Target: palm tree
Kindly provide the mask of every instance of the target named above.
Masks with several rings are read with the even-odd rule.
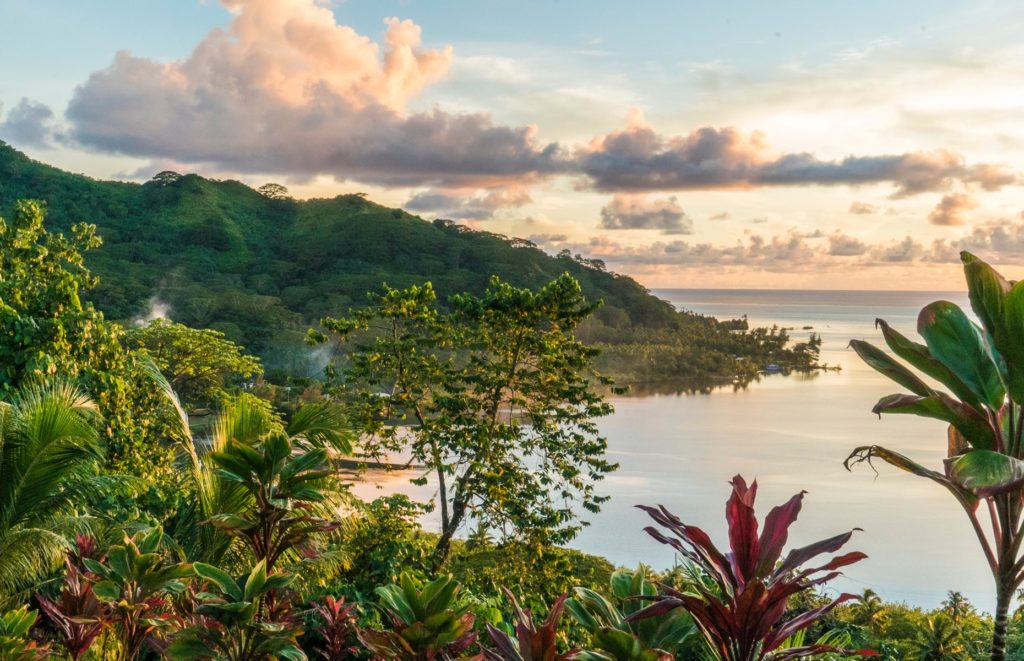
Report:
[[[960,591],[950,590],[947,594],[947,598],[942,604],[943,608],[950,617],[954,625],[959,626],[962,620],[974,610],[969,600]]]
[[[109,482],[109,478],[98,477],[98,468],[105,455],[95,425],[98,415],[92,401],[75,387],[66,382],[56,380],[47,382],[30,382],[21,386],[7,402],[0,402],[0,603],[13,598],[59,565],[68,546],[66,534],[84,525],[84,519],[76,515],[75,506]]]
[[[946,615],[942,614],[929,618],[914,644],[916,648],[914,652],[916,661],[959,661],[966,658],[964,649],[957,629]]]
[[[882,600],[876,592],[870,588],[866,588],[862,594],[857,597],[857,602],[852,605],[851,609],[854,613],[856,623],[867,628],[871,633],[876,633],[877,628],[884,618],[884,604]]]
[[[189,560],[219,565],[241,551],[237,536],[209,522],[228,515],[242,515],[256,504],[252,491],[241,482],[226,475],[213,459],[237,445],[254,448],[274,435],[283,435],[289,443],[300,449],[330,450],[345,454],[352,453],[351,435],[340,407],[327,403],[309,404],[297,411],[286,425],[282,424],[263,401],[247,395],[241,396],[222,410],[209,437],[197,441],[191,431],[187,415],[165,377],[151,362],[146,369],[178,412],[178,423],[172,427],[173,438],[182,448],[187,458],[187,475],[184,487],[191,492],[176,520],[172,535],[184,551]],[[343,492],[340,483],[319,506],[322,513],[335,514]]]

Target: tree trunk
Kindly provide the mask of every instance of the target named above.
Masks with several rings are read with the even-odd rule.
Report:
[[[1010,603],[1014,592],[1009,581],[1000,580],[997,586],[997,604],[994,619],[994,627],[990,661],[1005,661],[1007,620]]]
[[[465,500],[459,497],[459,491],[456,489],[456,495],[452,505],[450,517],[448,521],[448,525],[443,528],[433,553],[432,564],[432,571],[437,572],[446,560],[449,554],[451,541],[454,535],[461,523],[464,517],[466,509],[466,505]]]

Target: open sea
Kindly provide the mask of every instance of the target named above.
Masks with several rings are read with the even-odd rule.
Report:
[[[705,394],[639,394],[612,398],[616,412],[601,422],[602,433],[608,437],[610,458],[621,466],[598,487],[612,498],[571,545],[629,567],[642,562],[661,569],[673,565],[673,553],[641,532],[648,520],[635,504],[663,504],[687,522],[704,528],[725,546],[724,504],[729,492],[728,480],[737,473],[759,482],[758,511],[763,517],[771,507],[803,489],[807,491],[803,511],[791,530],[790,545],[807,543],[856,527],[863,528],[843,550],[863,550],[870,558],[846,569],[846,575],[832,584],[836,590],[859,592],[870,586],[885,599],[935,608],[950,589],[964,592],[980,609],[993,610],[992,580],[966,517],[946,490],[928,481],[878,463],[878,475],[864,464],[847,473],[841,462],[857,445],[882,444],[938,469],[946,449],[945,423],[904,416],[875,417],[869,410],[877,399],[900,389],[864,365],[846,345],[852,337],[882,342],[873,322],[877,316],[914,338],[917,312],[930,301],[946,299],[968,307],[963,293],[915,292],[658,289],[654,294],[680,307],[724,319],[748,315],[751,325],[777,325],[796,328],[790,333],[799,340],[814,331],[823,337],[822,361],[843,369],[804,376],[769,375],[739,391],[728,387]],[[355,491],[366,499],[397,491],[428,500],[433,488],[408,484],[412,472],[370,473]]]

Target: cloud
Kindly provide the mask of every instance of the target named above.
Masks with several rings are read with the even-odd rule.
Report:
[[[600,227],[611,230],[636,229],[657,229],[666,234],[689,234],[693,232],[693,223],[677,202],[677,198],[673,196],[666,199],[648,199],[644,194],[615,194],[609,204],[601,209]]]
[[[629,115],[625,128],[594,139],[586,146],[576,150],[577,165],[589,186],[602,191],[621,192],[736,189],[770,186],[893,184],[893,197],[900,197],[948,188],[953,182],[976,184],[987,190],[995,190],[1019,180],[1017,175],[1005,166],[987,163],[968,165],[962,156],[949,150],[866,156],[849,156],[840,160],[824,161],[808,153],[779,154],[771,150],[761,132],[744,133],[733,127],[720,128],[705,126],[680,136],[664,136],[656,132],[635,110]]]
[[[54,116],[53,112],[47,105],[23,97],[18,104],[11,109],[0,123],[0,138],[18,146],[44,148],[49,146],[52,132],[50,124]]]
[[[952,193],[944,195],[928,217],[932,224],[945,226],[956,225],[965,224],[964,213],[978,206],[977,200],[965,193]]]
[[[879,209],[874,205],[857,201],[851,203],[849,210],[849,213],[857,215],[870,215],[876,213]]]
[[[868,251],[868,247],[865,243],[853,237],[838,232],[829,236],[829,243],[828,254],[835,256],[856,256],[864,254]]]
[[[429,189],[415,194],[407,200],[403,206],[408,210],[416,212],[425,212],[435,216],[456,220],[486,220],[492,218],[499,209],[521,207],[532,202],[528,190],[522,187],[510,186],[502,189],[487,191],[450,191]]]
[[[626,269],[634,272],[655,271],[663,267],[674,269],[741,269],[753,271],[784,273],[843,273],[852,268],[873,269],[914,264],[959,264],[961,250],[967,250],[994,264],[1024,266],[1024,220],[1001,219],[976,226],[959,238],[935,240],[929,245],[908,236],[901,239],[871,243],[838,231],[826,235],[829,241],[815,241],[817,233],[806,234],[794,229],[771,237],[750,232],[734,244],[695,243],[683,240],[659,241],[644,245],[625,244],[600,235],[591,237],[586,241],[570,241],[567,236],[535,235],[530,240],[553,251],[567,249],[574,253],[603,260],[613,269]]]
[[[727,212],[719,212],[709,217],[709,220],[714,221],[718,221],[727,220],[731,218],[731,214]]]
[[[898,263],[911,262],[919,259],[925,256],[925,252],[922,246],[907,235],[903,240],[894,241],[890,243],[878,245],[873,247],[870,252],[870,256],[873,261],[884,263]]]
[[[445,75],[452,58],[451,49],[423,49],[418,25],[389,18],[382,45],[336,22],[331,11],[312,0],[221,0],[235,15],[229,29],[211,31],[184,60],[162,63],[121,51],[108,68],[94,73],[75,91],[67,110],[72,138],[87,148],[154,159],[171,160],[241,173],[282,174],[299,180],[323,174],[387,186],[493,187],[535,178],[564,168],[560,146],[538,143],[536,126],[497,126],[486,113],[454,114],[438,110],[406,114],[405,106],[421,89]]]
[[[564,243],[568,241],[568,236],[564,234],[545,233],[547,234],[534,234],[529,236],[528,240],[538,245],[559,244]]]
[[[948,262],[959,262],[959,253],[964,250],[972,252],[989,261],[995,262],[1019,264],[1024,263],[1024,222],[1017,220],[997,220],[973,227],[968,234],[958,239],[934,241],[928,257],[931,261]]]

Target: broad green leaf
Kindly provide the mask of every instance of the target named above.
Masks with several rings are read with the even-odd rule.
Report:
[[[983,450],[975,450],[946,460],[947,470],[950,479],[982,498],[1019,489],[1024,483],[1024,462],[1001,453]]]
[[[918,316],[918,332],[925,340],[930,353],[958,377],[990,410],[997,411],[1004,407],[1006,391],[999,371],[978,328],[959,307],[949,301],[937,301],[925,307]]]
[[[928,397],[896,393],[882,398],[873,407],[872,412],[879,415],[883,413],[910,414],[942,420],[954,426],[975,449],[996,450],[996,432],[982,415],[972,408],[941,393]]]
[[[981,402],[971,389],[958,378],[956,374],[931,354],[927,346],[920,344],[909,339],[891,327],[883,319],[876,319],[876,326],[881,329],[886,343],[895,355],[907,362],[913,367],[947,387],[958,398],[967,403],[980,408]]]
[[[263,589],[267,579],[266,562],[262,559],[253,569],[250,573],[244,587],[244,599],[248,601],[255,601],[258,596],[262,594]]]
[[[191,661],[195,659],[211,658],[216,656],[216,651],[208,647],[194,636],[187,635],[177,637],[166,650],[165,655],[173,661]]]
[[[393,613],[406,624],[410,624],[417,621],[417,617],[411,606],[406,600],[402,591],[398,586],[394,585],[376,587],[375,592],[383,603],[384,607]]]
[[[1011,288],[1011,284],[989,265],[972,254],[965,251],[960,253],[968,286],[969,296],[972,308],[991,338],[995,338],[1002,323],[1004,300]]]
[[[196,574],[200,577],[215,584],[223,593],[236,600],[243,599],[243,594],[235,580],[231,575],[217,567],[201,562],[196,562],[193,566]]]
[[[934,394],[934,390],[912,372],[883,351],[868,342],[857,340],[851,340],[849,345],[868,365],[895,382],[903,386],[916,395],[927,396]]]
[[[115,583],[111,581],[104,580],[94,584],[93,593],[99,598],[106,601],[114,601],[120,599],[121,595],[121,591]]]
[[[1004,301],[1003,314],[1003,322],[994,339],[997,348],[1007,363],[1008,385],[1012,399],[1019,404],[1024,403],[1024,281],[1018,281],[1013,286]]]

